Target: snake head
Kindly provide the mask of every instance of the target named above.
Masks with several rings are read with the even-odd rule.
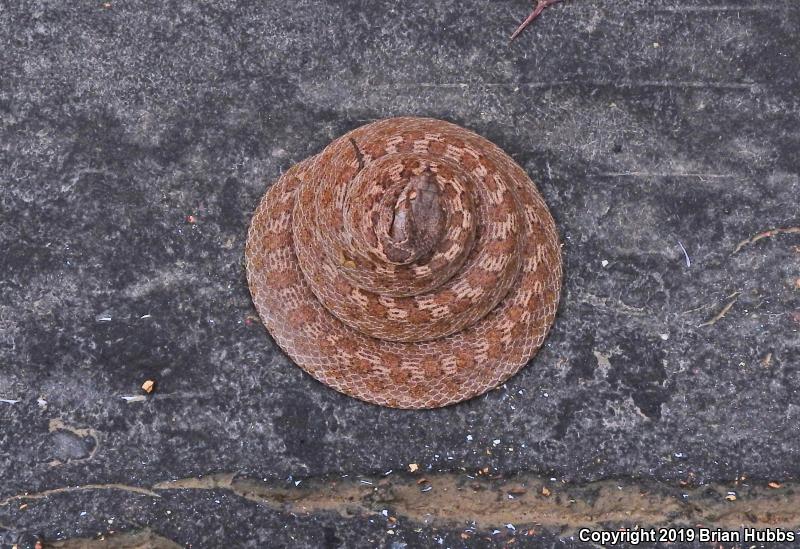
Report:
[[[385,249],[386,254],[390,261],[403,264],[413,262],[430,252],[440,237],[443,227],[443,213],[439,187],[433,174],[429,172],[411,177],[397,199],[394,209],[394,215],[389,234],[390,239]]]

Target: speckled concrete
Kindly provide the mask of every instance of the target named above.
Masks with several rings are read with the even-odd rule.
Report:
[[[511,45],[506,38],[531,7],[525,0],[424,2],[112,2],[7,2],[0,14],[0,400],[0,498],[78,485],[150,486],[161,481],[221,471],[270,480],[337,474],[377,474],[416,463],[431,471],[488,468],[501,474],[524,470],[579,482],[616,476],[727,482],[738,475],[782,480],[800,476],[800,233],[777,234],[735,250],[739,242],[768,229],[800,227],[800,5],[794,1],[572,0],[554,7]],[[241,264],[249,216],[269,183],[292,164],[318,151],[332,138],[367,121],[393,115],[424,115],[455,121],[497,142],[531,174],[550,206],[564,241],[565,289],[556,323],[544,348],[530,365],[500,389],[467,403],[428,413],[386,410],[342,396],[314,381],[282,355],[256,319]],[[37,531],[52,539],[149,526],[183,546],[422,546],[439,534],[407,525],[388,535],[383,522],[284,516],[244,500],[188,491],[161,497],[97,488],[0,506],[0,526],[11,532]],[[154,398],[128,402],[148,377],[158,381]],[[735,300],[721,320],[702,326]]]

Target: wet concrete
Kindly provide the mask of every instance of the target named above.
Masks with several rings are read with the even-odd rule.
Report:
[[[743,475],[761,482],[793,480],[800,474],[800,232],[800,83],[798,77],[800,6],[789,0],[770,2],[567,1],[554,7],[509,46],[507,37],[531,7],[526,1],[493,2],[217,2],[212,5],[144,2],[18,2],[0,9],[0,498],[0,533],[38,532],[51,540],[146,529],[181,546],[407,547],[488,543],[460,538],[465,529],[404,521],[389,529],[384,517],[324,513],[296,516],[223,491],[189,490],[152,495],[159,482],[220,473],[276,483],[341,475],[372,477],[418,464],[423,473],[539,474],[578,486],[611,477],[659,482],[729,483]],[[244,278],[242,256],[249,216],[268,184],[290,165],[320,150],[331,138],[370,120],[397,115],[425,115],[451,120],[485,135],[510,153],[536,181],[558,223],[564,245],[565,289],[556,323],[540,355],[502,388],[469,402],[428,413],[388,410],[349,399],[313,381],[277,349],[256,318]],[[524,546],[581,547],[558,532],[537,532],[516,542]],[[145,398],[139,386],[148,378],[158,381],[154,394]],[[48,497],[8,500],[15,495],[45,492]]]

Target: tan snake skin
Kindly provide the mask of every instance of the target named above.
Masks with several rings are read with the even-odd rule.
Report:
[[[421,118],[391,118],[364,125],[333,141],[320,153],[290,168],[265,194],[252,219],[246,249],[247,276],[252,297],[261,319],[278,344],[296,363],[319,381],[345,394],[380,405],[401,408],[435,408],[468,399],[498,386],[524,366],[540,347],[554,319],[560,295],[562,264],[558,235],[546,204],[525,172],[499,148],[473,132],[444,121]]]

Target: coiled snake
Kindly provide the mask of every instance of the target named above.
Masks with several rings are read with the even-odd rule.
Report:
[[[266,193],[253,215],[245,253],[248,282],[258,314],[280,347],[309,374],[338,391],[369,402],[399,408],[434,408],[465,400],[496,387],[518,371],[539,349],[554,319],[560,295],[562,264],[558,236],[547,206],[526,173],[498,147],[473,132],[444,121],[421,118],[391,118],[364,125],[331,142],[322,152],[290,168]]]

